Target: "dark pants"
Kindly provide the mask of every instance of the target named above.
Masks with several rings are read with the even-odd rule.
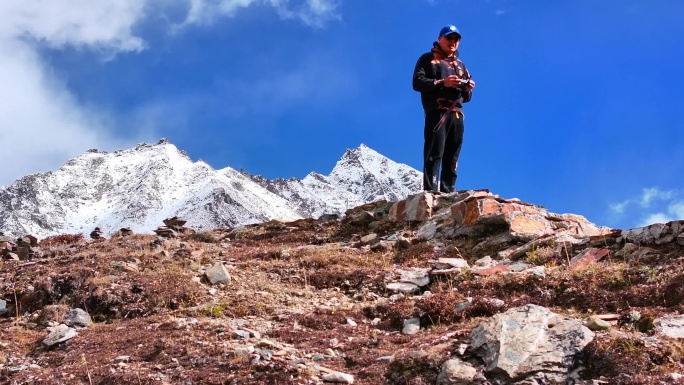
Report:
[[[457,175],[456,171],[464,133],[463,113],[450,112],[440,128],[435,132],[435,128],[443,115],[444,111],[437,110],[427,113],[425,117],[424,138],[425,138],[424,149],[423,190],[439,191],[448,193],[456,191],[455,186]],[[441,170],[439,188],[437,184],[437,177],[441,164]]]

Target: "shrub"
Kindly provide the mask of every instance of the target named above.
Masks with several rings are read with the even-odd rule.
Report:
[[[61,234],[59,235],[51,236],[44,239],[40,241],[39,245],[42,247],[76,244],[84,240],[83,234]]]

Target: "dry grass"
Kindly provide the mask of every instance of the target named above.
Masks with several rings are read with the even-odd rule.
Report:
[[[477,239],[444,240],[447,246],[437,249],[429,242],[410,243],[406,248],[375,252],[353,246],[361,236],[372,232],[383,234],[405,230],[400,226],[377,219],[372,227],[369,223],[299,221],[294,223],[273,222],[236,229],[204,232],[164,241],[150,235],[135,235],[100,241],[53,239],[45,249],[48,257],[26,267],[10,262],[0,263],[0,291],[12,313],[19,312],[21,323],[9,318],[0,319],[0,364],[23,358],[42,367],[12,374],[0,371],[0,383],[28,384],[34,381],[76,384],[136,384],[171,383],[233,384],[310,384],[312,371],[289,364],[291,358],[311,357],[332,348],[336,355],[326,356],[320,365],[353,374],[359,384],[433,384],[442,362],[455,352],[459,344],[468,343],[468,331],[484,318],[532,302],[578,318],[597,313],[621,313],[619,334],[602,333],[582,354],[586,378],[607,377],[611,384],[645,384],[668,383],[667,373],[679,371],[684,349],[677,340],[657,345],[646,344],[644,337],[653,333],[653,320],[662,315],[684,311],[684,247],[663,245],[658,255],[630,263],[614,257],[579,271],[568,270],[566,256],[554,249],[539,247],[526,255],[526,262],[548,266],[546,277],[516,274],[481,277],[468,270],[433,280],[429,288],[433,296],[411,297],[390,301],[385,286],[397,268],[430,266],[428,260],[444,257],[462,257],[471,261],[476,257],[470,252]],[[48,316],[38,316],[49,305],[85,308],[96,322],[58,349],[45,350],[42,346]],[[239,320],[262,332],[263,337],[290,345],[299,352],[293,357],[256,362],[233,351],[246,343],[232,334],[230,324]],[[228,283],[210,286],[198,271],[219,261],[224,263],[232,278]],[[420,317],[423,330],[416,336],[406,336],[400,333],[404,319]],[[112,365],[111,360],[118,355],[131,355],[128,365]],[[472,297],[472,304],[459,312],[455,307],[467,297]],[[378,357],[394,355],[394,361],[377,361]],[[640,313],[636,320],[629,317],[634,310]],[[501,307],[492,299],[504,301]],[[376,326],[370,321],[381,318]]]

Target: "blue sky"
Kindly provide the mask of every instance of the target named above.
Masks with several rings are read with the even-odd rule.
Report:
[[[25,174],[55,170],[69,159],[91,148],[111,151],[166,137],[194,160],[201,159],[218,169],[228,166],[272,178],[303,177],[313,170],[327,175],[345,150],[363,143],[394,160],[421,170],[423,114],[418,94],[411,89],[411,76],[418,56],[429,50],[441,26],[453,23],[462,31],[461,56],[477,84],[472,101],[466,105],[465,137],[459,165],[458,189],[487,188],[505,198],[517,197],[556,212],[581,214],[597,224],[624,229],[684,217],[684,74],[684,2],[676,0],[576,0],[556,1],[510,0],[419,0],[385,1],[301,0],[103,0],[97,2],[65,0],[8,0],[0,3],[0,102],[0,185],[8,185]]]

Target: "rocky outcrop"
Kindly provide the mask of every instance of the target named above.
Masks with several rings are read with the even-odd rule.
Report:
[[[543,207],[522,202],[518,199],[504,199],[486,190],[469,190],[446,195],[429,193],[422,193],[410,196],[405,200],[395,203],[389,211],[389,220],[398,222],[411,221],[421,222],[432,218],[439,223],[448,224],[454,228],[450,235],[485,236],[506,231],[513,239],[528,241],[543,236],[561,233],[579,238],[604,235],[610,233],[610,229],[597,227],[580,215],[551,213]]]

